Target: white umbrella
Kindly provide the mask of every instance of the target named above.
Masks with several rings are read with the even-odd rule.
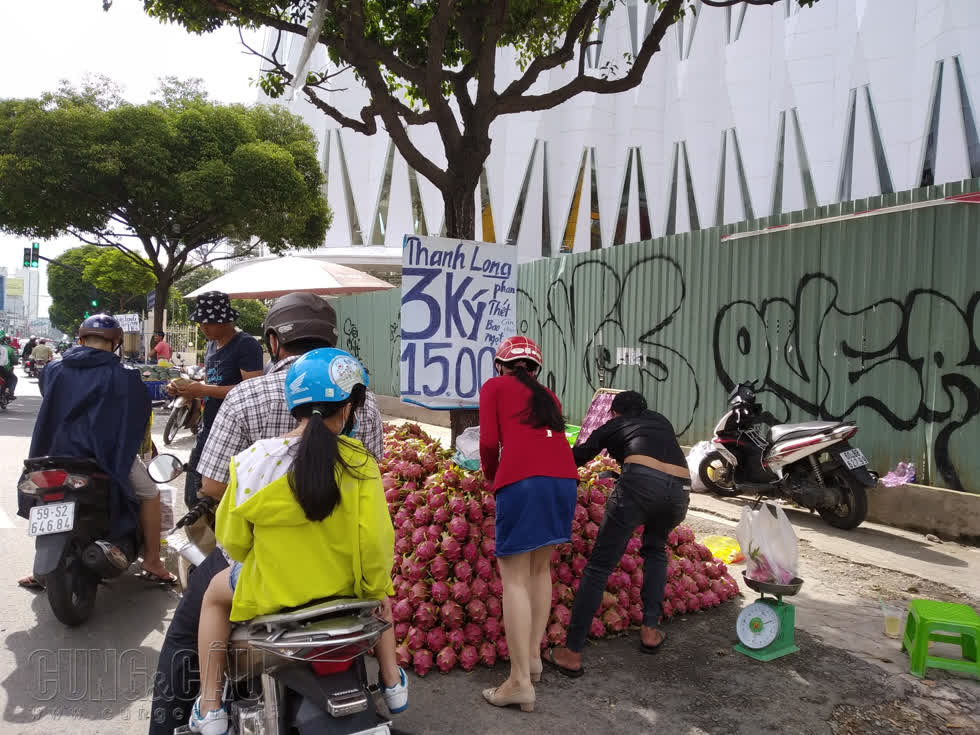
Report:
[[[291,256],[255,262],[227,273],[190,293],[184,298],[192,298],[210,291],[220,291],[234,298],[272,299],[292,292],[307,292],[319,295],[341,295],[390,289],[393,285],[370,275],[349,267],[325,261]]]

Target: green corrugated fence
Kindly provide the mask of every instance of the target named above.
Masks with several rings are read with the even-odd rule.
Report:
[[[854,441],[883,473],[903,459],[916,462],[919,482],[980,492],[980,297],[976,286],[980,268],[980,204],[937,206],[726,241],[726,235],[980,190],[980,179],[831,206],[650,241],[536,261],[519,267],[518,318],[521,332],[541,342],[548,365],[546,379],[560,397],[570,422],[579,423],[599,383],[607,387],[636,389],[671,420],[684,443],[708,438],[724,409],[731,383],[753,378],[765,383],[759,399],[781,420],[849,419],[861,427]],[[371,371],[373,387],[381,394],[399,395],[399,291],[339,298],[341,346],[359,355]]]

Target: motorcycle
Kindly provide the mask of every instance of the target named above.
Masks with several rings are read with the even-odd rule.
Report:
[[[179,395],[174,397],[165,405],[170,412],[163,434],[164,444],[169,446],[173,441],[178,431],[186,428],[196,435],[200,429],[203,407],[203,401],[199,398],[192,399]],[[180,377],[185,380],[192,380],[200,382],[205,381],[205,372],[203,367],[197,366],[190,366]]]
[[[859,430],[853,422],[815,421],[792,424],[779,424],[756,400],[756,382],[738,384],[729,395],[728,410],[716,425],[712,439],[713,449],[701,461],[698,468],[699,478],[712,493],[725,497],[748,493],[772,497],[784,496],[804,507],[817,511],[829,525],[846,530],[856,528],[866,519],[868,507],[866,488],[877,485],[877,476],[868,469],[868,461],[863,452],[847,443]]]
[[[33,358],[28,358],[23,361],[24,369],[26,376],[32,378],[37,378],[39,375],[39,370],[37,367]]]
[[[302,606],[234,624],[229,640],[224,700],[230,716],[230,732],[253,735],[285,735],[292,732],[337,735],[392,735],[391,724],[376,705],[365,662],[365,654],[374,647],[391,624],[383,618],[381,601],[340,598],[312,601]],[[207,524],[210,508],[197,507],[181,520],[172,538],[180,538],[179,544],[168,541],[192,567],[201,563],[204,553],[182,533],[182,528]],[[180,461],[171,455],[159,455],[147,467],[155,482],[170,482],[183,470]],[[184,725],[174,730],[174,735],[189,735],[190,729]]]
[[[11,398],[8,392],[6,382],[2,376],[0,376],[0,410],[5,411],[9,403]]]
[[[28,535],[35,540],[36,550],[33,571],[34,578],[44,586],[52,610],[57,619],[69,626],[78,626],[91,617],[100,580],[118,577],[140,556],[143,540],[138,526],[123,539],[106,540],[110,533],[109,522],[110,476],[91,458],[46,456],[26,459],[18,493],[29,501]]]

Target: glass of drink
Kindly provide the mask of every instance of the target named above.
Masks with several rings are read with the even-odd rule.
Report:
[[[884,604],[882,607],[884,615],[885,629],[885,635],[891,638],[897,639],[901,637],[904,609],[895,604]]]

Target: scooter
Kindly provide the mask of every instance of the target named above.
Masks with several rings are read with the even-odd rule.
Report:
[[[170,413],[163,432],[163,438],[164,444],[169,446],[173,441],[178,431],[186,428],[196,435],[200,429],[203,407],[203,401],[199,398],[190,399],[179,395],[172,398],[166,406]],[[205,381],[205,372],[203,367],[197,366],[189,366],[180,378],[201,382]]]
[[[729,408],[716,425],[712,439],[713,449],[701,460],[698,470],[699,478],[710,491],[724,498],[749,493],[772,497],[784,496],[804,507],[817,511],[826,522],[845,531],[859,526],[867,516],[868,505],[866,488],[877,485],[877,476],[868,469],[868,460],[862,452],[847,442],[859,431],[856,425],[848,422],[826,421],[780,424],[756,401],[756,382],[738,384],[729,395]]]
[[[11,399],[11,397],[8,392],[6,382],[2,376],[0,376],[0,411],[5,411]]]
[[[142,539],[138,526],[122,539],[114,538],[114,544],[107,540],[110,534],[109,521],[110,477],[93,459],[46,456],[24,460],[24,472],[17,491],[29,503],[28,536],[35,539],[36,550],[33,571],[34,578],[44,586],[53,614],[67,626],[78,626],[91,617],[100,580],[119,576],[138,558],[142,547]]]
[[[230,732],[253,735],[286,735],[292,733],[335,735],[391,735],[390,721],[380,711],[367,675],[365,656],[391,624],[382,617],[381,601],[340,598],[313,601],[300,607],[260,617],[233,626],[229,642],[224,701],[230,714]],[[154,482],[168,482],[176,478],[184,467],[174,455],[159,455],[147,467]],[[172,544],[190,565],[203,561],[203,552],[182,534],[180,544]],[[174,735],[189,735],[191,731],[185,725],[174,730]],[[207,513],[197,512],[195,522],[207,522]],[[189,526],[182,521],[178,527]]]

